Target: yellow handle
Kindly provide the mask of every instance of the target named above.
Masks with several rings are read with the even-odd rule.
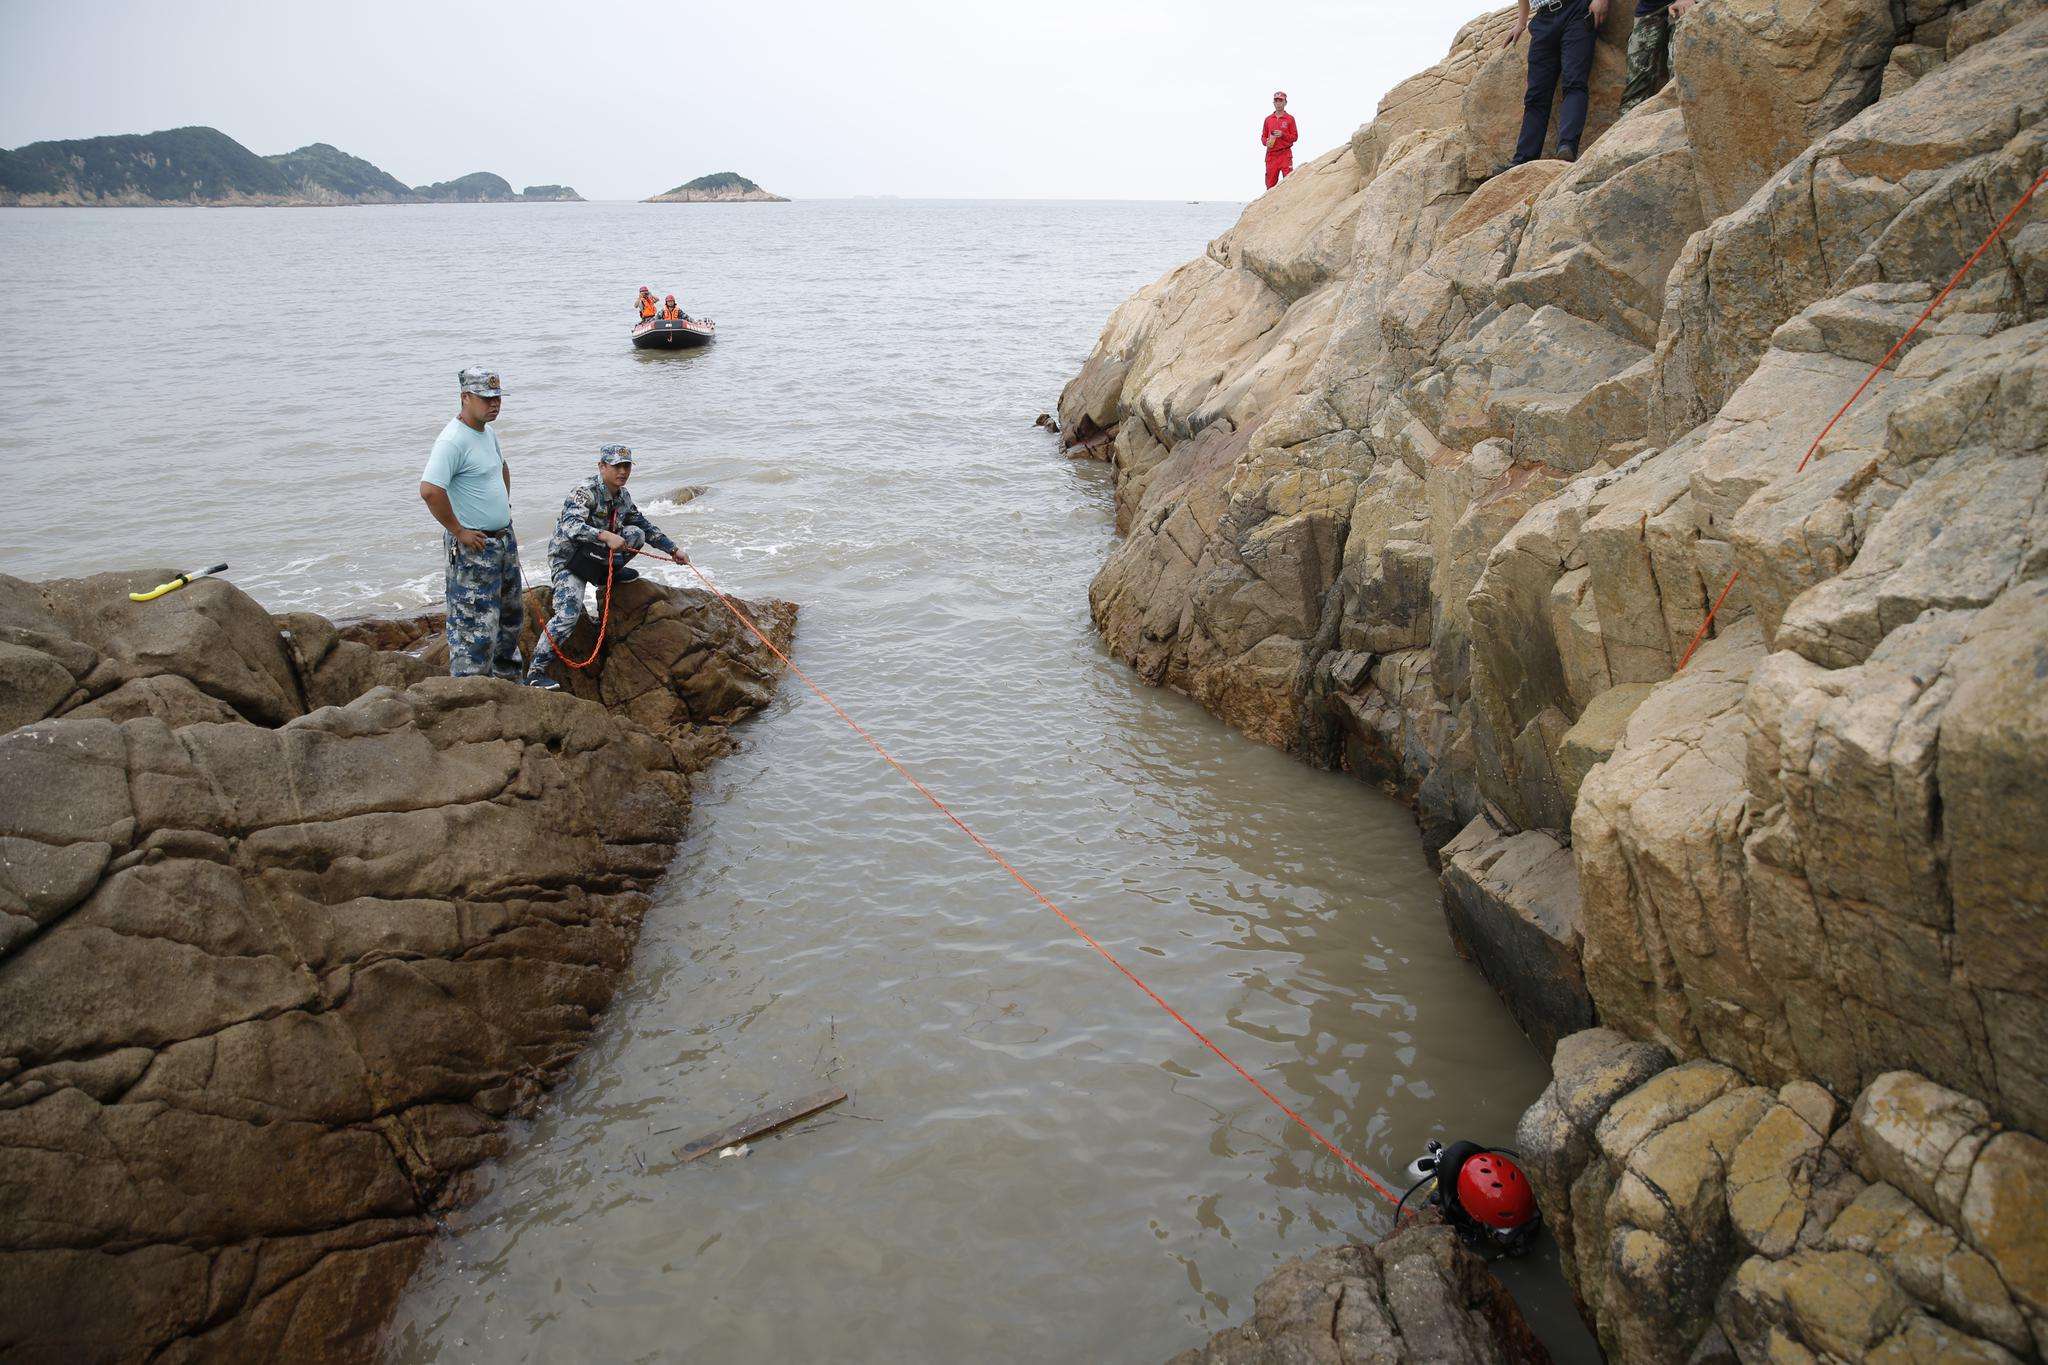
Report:
[[[185,586],[197,578],[221,572],[229,566],[225,562],[207,569],[181,575],[144,593],[129,593],[130,601],[143,602],[154,600]]]

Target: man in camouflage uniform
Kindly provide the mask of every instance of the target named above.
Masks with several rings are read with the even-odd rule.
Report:
[[[1686,13],[1697,0],[1638,0],[1626,55],[1626,83],[1617,118],[1626,116],[1631,110],[1657,93],[1672,78],[1671,50],[1675,21]]]
[[[625,486],[632,470],[632,451],[615,443],[601,448],[596,473],[572,489],[566,498],[548,547],[554,612],[539,637],[525,681],[529,686],[558,691],[561,684],[548,675],[548,668],[584,613],[584,581],[571,572],[570,562],[579,542],[613,551],[650,545],[684,563],[689,562],[677,543],[641,513]],[[602,591],[606,585],[601,579],[596,585]]]
[[[452,676],[496,676],[517,682],[520,676],[519,639],[523,623],[522,580],[509,503],[510,474],[494,432],[489,429],[503,405],[499,373],[478,365],[459,371],[459,411],[438,436],[420,480],[419,493],[443,531],[447,638]]]

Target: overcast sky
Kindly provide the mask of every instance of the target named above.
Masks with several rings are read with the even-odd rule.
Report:
[[[641,198],[706,172],[733,169],[791,197],[1249,198],[1261,188],[1258,127],[1276,87],[1288,90],[1310,155],[1345,140],[1392,84],[1438,60],[1471,10],[1426,0],[1233,0],[738,0],[500,0],[493,4],[414,0],[308,4],[293,0],[0,0],[0,145],[206,124],[265,154],[326,140],[415,185],[488,169],[520,186],[562,181],[589,198]]]

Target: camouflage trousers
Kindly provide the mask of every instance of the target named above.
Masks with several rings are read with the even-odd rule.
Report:
[[[1635,107],[1655,95],[1672,78],[1671,49],[1674,24],[1669,9],[1635,19],[1626,50],[1626,84],[1617,117],[1625,116]]]
[[[569,572],[565,564],[550,563],[550,577],[554,610],[537,641],[529,671],[533,676],[545,673],[558,654],[557,641],[566,647],[576,626],[585,614],[584,594],[586,583]]]
[[[481,550],[472,551],[462,548],[450,533],[444,532],[447,566],[445,583],[447,632],[451,676],[496,676],[517,681],[521,675],[519,641],[524,619],[522,598],[523,588],[516,538],[509,528],[489,538]]]

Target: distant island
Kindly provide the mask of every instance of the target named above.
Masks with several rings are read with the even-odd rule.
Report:
[[[410,187],[371,163],[319,142],[282,154],[260,156],[214,128],[194,126],[141,134],[40,142],[0,153],[0,206],[346,205],[367,204],[581,201],[573,189],[560,185],[533,186],[517,194],[503,177],[483,171],[427,186]]]
[[[790,202],[787,198],[767,191],[751,180],[729,170],[702,176],[642,202],[653,203],[742,202]]]

